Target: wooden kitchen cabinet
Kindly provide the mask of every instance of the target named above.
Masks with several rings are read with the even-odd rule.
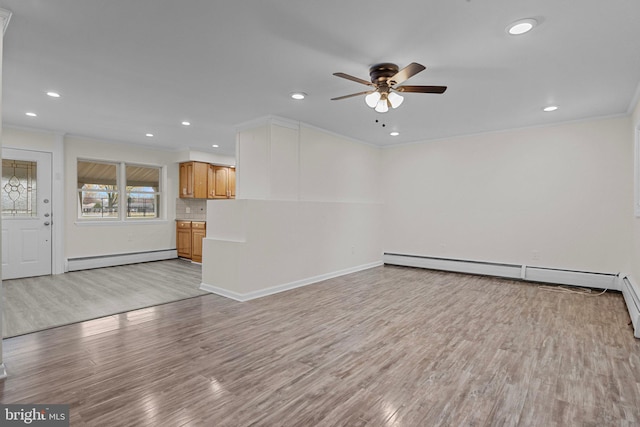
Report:
[[[228,181],[229,193],[229,197],[231,198],[235,198],[236,194],[235,187],[236,189],[236,172],[235,168],[229,168],[229,177]]]
[[[176,221],[176,239],[177,253],[179,257],[190,259],[192,258],[192,238],[191,221]]]
[[[180,184],[179,197],[182,198],[194,198],[194,166],[195,162],[185,162],[179,164],[179,186]]]
[[[180,198],[207,198],[207,189],[208,167],[208,163],[197,162],[193,161],[180,163],[180,172],[179,176],[180,194]]]
[[[203,240],[206,236],[206,222],[197,222],[193,221],[191,230],[192,246],[192,261],[202,263],[202,252]]]
[[[176,223],[176,244],[178,256],[182,258],[190,259],[195,262],[202,263],[202,241],[206,236],[206,222],[202,221],[194,221],[178,220]]]
[[[180,198],[218,199],[221,198],[235,198],[235,168],[231,168],[224,166],[218,166],[202,162],[191,161],[180,163],[179,186]]]
[[[200,162],[194,162],[194,198],[207,198],[207,191],[208,169],[208,164]]]
[[[224,166],[209,165],[208,183],[209,189],[208,198],[217,199],[235,198],[235,170],[236,169]]]

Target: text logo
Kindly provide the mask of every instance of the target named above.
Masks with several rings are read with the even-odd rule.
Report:
[[[26,426],[49,427],[69,427],[69,405],[59,404],[53,404],[49,405],[43,404],[0,404],[0,426]]]

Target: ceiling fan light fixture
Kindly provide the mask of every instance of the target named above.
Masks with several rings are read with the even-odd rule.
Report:
[[[371,108],[375,108],[377,105],[381,97],[380,93],[378,91],[374,91],[366,96],[365,99],[365,103]]]
[[[531,17],[526,19],[522,19],[512,23],[506,29],[509,35],[519,35],[524,34],[530,31],[537,25],[537,21]]]
[[[375,107],[375,111],[381,113],[385,113],[389,110],[388,101],[386,98],[381,98]]]
[[[390,92],[387,97],[389,102],[394,109],[398,107],[403,103],[404,99],[404,97],[394,92]]]
[[[376,112],[383,113],[387,112],[391,108],[397,108],[403,103],[404,97],[397,92],[408,93],[426,93],[441,94],[445,92],[447,88],[446,86],[431,86],[401,85],[407,80],[427,68],[420,64],[414,62],[401,69],[396,64],[388,63],[382,63],[371,66],[369,70],[370,80],[369,81],[340,72],[332,74],[335,76],[368,86],[368,90],[337,97],[331,98],[332,101],[341,100],[358,96],[365,95],[365,102],[368,107],[373,108]]]

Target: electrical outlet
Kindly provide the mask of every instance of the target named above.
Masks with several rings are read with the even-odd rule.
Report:
[[[352,246],[351,250],[351,254],[354,255],[355,253],[355,246]]]
[[[191,208],[187,206],[186,208],[186,212],[187,214],[191,213]]]
[[[537,261],[540,259],[540,254],[538,250],[533,250],[532,253],[532,260]]]

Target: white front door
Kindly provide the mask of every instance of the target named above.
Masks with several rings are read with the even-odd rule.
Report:
[[[24,277],[47,275],[52,274],[52,209],[51,196],[52,190],[51,153],[4,148],[2,148],[2,178],[0,186],[2,217],[2,280]]]

